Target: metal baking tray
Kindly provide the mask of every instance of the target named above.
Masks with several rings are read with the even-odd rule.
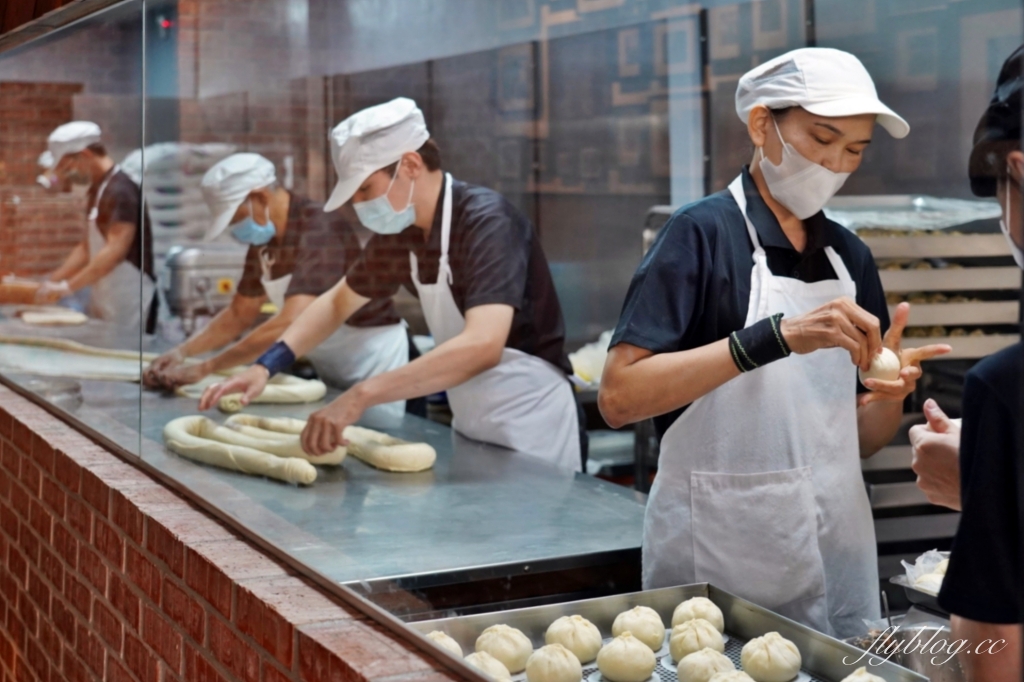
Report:
[[[616,615],[639,604],[656,610],[667,627],[677,604],[696,595],[709,598],[723,611],[728,638],[725,653],[739,667],[742,645],[752,638],[774,630],[797,645],[802,656],[803,668],[798,680],[810,682],[839,682],[859,667],[868,666],[871,672],[890,682],[928,682],[926,677],[788,619],[706,583],[702,583],[563,603],[409,623],[410,627],[424,634],[437,630],[445,632],[459,643],[464,652],[473,652],[477,636],[490,625],[505,624],[520,629],[538,647],[543,646],[545,632],[550,623],[562,616],[578,614],[592,621],[607,639],[611,634],[611,627]],[[656,673],[662,682],[680,682],[672,668],[666,667],[660,655]],[[597,669],[595,662],[584,665],[583,679],[587,680]]]
[[[900,574],[890,578],[890,582],[903,588],[909,601],[913,604],[937,613],[948,616],[950,614],[938,604],[938,596],[918,589],[911,585],[905,574]]]

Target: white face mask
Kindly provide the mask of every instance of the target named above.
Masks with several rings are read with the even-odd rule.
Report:
[[[759,166],[772,196],[802,221],[818,213],[844,184],[850,173],[837,173],[809,160],[783,139],[773,116],[771,117],[779,138],[783,145],[782,160],[778,166],[771,163],[764,153],[763,147],[759,148],[761,156]]]
[[[1019,268],[1024,269],[1024,250],[1014,242],[1009,226],[1012,224],[1010,214],[1010,194],[1014,191],[1013,184],[1008,175],[1008,186],[1006,190],[1006,199],[1004,209],[1003,217],[1000,221],[1000,227],[1009,246],[1014,259]]]

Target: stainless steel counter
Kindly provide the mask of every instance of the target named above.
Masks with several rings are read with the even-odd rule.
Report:
[[[408,415],[399,418],[368,412],[360,424],[410,440],[429,442],[439,453],[434,470],[418,474],[391,474],[376,470],[351,457],[340,467],[318,467],[318,481],[306,489],[202,465],[180,458],[164,448],[161,433],[168,420],[197,412],[194,400],[140,390],[135,384],[81,380],[83,403],[70,414],[167,474],[284,551],[336,581],[361,585],[364,591],[375,592],[379,584],[411,589],[611,564],[617,561],[639,562],[644,497],[632,491],[585,475],[567,475],[528,455],[471,441],[436,423]],[[92,322],[89,326],[43,333],[106,347],[131,348],[140,344]],[[324,403],[298,406],[253,406],[246,411],[258,415],[304,418]],[[39,334],[14,321],[0,322],[0,334]],[[162,344],[150,341],[144,350],[155,350]],[[214,412],[210,416],[223,422],[224,415]]]

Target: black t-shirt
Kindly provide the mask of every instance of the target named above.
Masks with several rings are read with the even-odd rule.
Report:
[[[109,181],[99,199],[96,221],[99,232],[106,238],[112,225],[116,223],[130,223],[136,227],[133,241],[125,260],[155,279],[152,249],[153,242],[148,211],[143,214],[141,210],[142,202],[141,189],[122,170],[115,173],[113,167],[100,182],[90,187],[88,194],[88,205],[91,209],[96,202],[96,195],[105,180],[109,177]],[[143,229],[138,230],[141,220]]]
[[[490,304],[507,304],[516,309],[506,346],[546,360],[568,374],[572,372],[564,347],[565,334],[563,317],[548,265],[532,223],[498,192],[454,180],[452,187],[452,215],[449,256],[453,282],[451,287],[454,300],[461,314],[473,307]],[[442,187],[431,231],[425,242],[423,229],[412,226],[397,235],[375,235],[367,245],[362,258],[348,271],[347,282],[359,294],[372,298],[393,296],[403,284],[414,296],[416,292],[411,279],[409,252],[416,254],[420,283],[436,283],[441,247],[441,220],[444,192]]]
[[[1022,412],[1022,345],[1018,343],[981,361],[967,374],[962,401],[963,423],[959,456],[960,468],[962,514],[952,547],[949,565],[939,596],[939,604],[949,612],[978,622],[1008,624],[1024,622],[1020,594],[1024,572],[1020,554],[1021,536],[1020,508],[1024,492],[1019,486],[1019,473],[1024,445],[1020,439]]]
[[[679,209],[667,221],[633,277],[610,346],[626,343],[657,353],[689,350],[713,343],[744,327],[748,310],[754,250],[742,212],[727,189]],[[746,167],[743,176],[748,213],[767,256],[769,268],[774,275],[814,282],[837,278],[824,247],[831,246],[844,263],[857,287],[856,303],[880,319],[883,334],[890,324],[883,288],[870,250],[856,235],[819,213],[804,221],[809,237],[804,252],[796,251],[758,191]],[[660,437],[686,408],[655,417],[655,425]]]
[[[263,251],[273,263],[271,267],[271,279],[277,279],[292,274],[286,296],[305,295],[319,296],[333,287],[345,275],[346,269],[360,257],[361,247],[353,225],[356,219],[349,208],[325,214],[321,203],[289,193],[290,197],[286,231],[282,238],[275,237],[265,245],[249,247],[243,273],[237,292],[242,296],[257,297],[264,295],[260,255]],[[371,301],[348,320],[347,324],[357,327],[380,326],[399,323],[399,318],[389,295]]]

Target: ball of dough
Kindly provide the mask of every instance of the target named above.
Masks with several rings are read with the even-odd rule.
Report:
[[[703,619],[711,623],[720,633],[724,633],[724,619],[721,609],[709,599],[704,597],[694,597],[681,603],[675,608],[672,619],[672,627],[693,619]]]
[[[447,649],[459,657],[463,657],[463,651],[457,641],[444,632],[438,631],[431,631],[426,637],[443,648]]]
[[[899,377],[901,366],[901,362],[899,356],[894,352],[887,348],[883,348],[880,353],[873,358],[870,369],[866,372],[859,370],[860,379],[862,383],[868,379],[875,379],[885,381],[896,381]]]
[[[866,667],[861,667],[843,679],[842,682],[885,682],[884,679],[868,672]]]
[[[560,644],[576,655],[580,663],[587,663],[595,659],[602,646],[602,637],[598,628],[590,621],[579,615],[558,617],[548,628],[545,635],[546,644]]]
[[[650,678],[656,665],[656,659],[650,647],[635,637],[629,632],[624,632],[603,647],[597,657],[597,665],[602,675],[612,682],[643,682]]]
[[[664,646],[666,630],[658,613],[648,606],[637,606],[632,609],[621,613],[615,618],[612,628],[612,634],[616,637],[628,632],[656,652]]]
[[[920,590],[932,593],[937,595],[941,588],[944,576],[936,573],[929,573],[921,576],[914,582],[914,587]]]
[[[742,668],[757,682],[788,682],[797,676],[802,662],[800,652],[794,643],[784,638],[778,632],[769,632],[763,636],[752,639],[745,644],[741,653]]]
[[[706,648],[712,649],[719,652],[724,652],[724,640],[721,633],[708,621],[704,619],[693,619],[674,626],[670,635],[670,651],[673,661],[677,662],[686,656]]]
[[[533,652],[533,647],[529,638],[519,630],[503,624],[487,627],[476,640],[475,647],[476,652],[487,652],[503,664],[511,674],[516,674],[524,670],[528,659]]]
[[[710,678],[709,682],[754,682],[752,678],[746,673],[742,671],[737,671],[720,672],[715,674]]]
[[[933,572],[935,574],[944,576],[947,572],[948,568],[949,559],[947,558],[939,562]]]
[[[717,673],[734,671],[735,667],[731,660],[723,654],[710,648],[706,648],[685,657],[678,663],[677,674],[678,679],[688,682],[708,682]]]
[[[482,651],[472,653],[465,657],[464,661],[489,676],[500,682],[511,682],[511,676],[505,665],[488,653]]]
[[[528,682],[580,682],[582,678],[582,667],[580,661],[574,653],[560,644],[550,644],[537,649],[529,658],[526,665],[526,674]]]

